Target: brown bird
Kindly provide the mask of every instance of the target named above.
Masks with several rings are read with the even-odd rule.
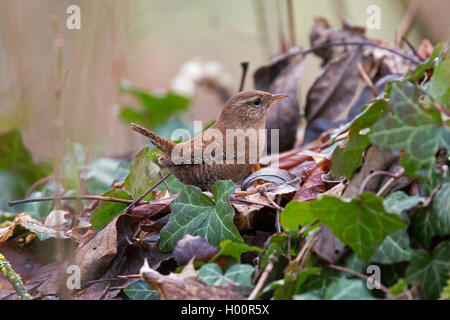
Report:
[[[192,139],[178,144],[159,136],[153,132],[136,124],[132,123],[131,128],[135,131],[149,138],[154,145],[161,151],[160,162],[183,183],[196,186],[204,190],[211,190],[215,181],[230,179],[236,183],[246,177],[257,164],[264,149],[266,133],[265,126],[268,108],[275,101],[286,97],[289,95],[273,94],[262,91],[248,91],[236,94],[226,103],[218,119],[214,125]]]

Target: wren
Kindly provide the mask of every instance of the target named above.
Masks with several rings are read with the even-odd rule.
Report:
[[[151,131],[132,122],[131,129],[149,138],[154,145],[162,152],[159,162],[178,178],[182,183],[196,186],[205,191],[211,190],[215,181],[231,179],[235,183],[246,177],[257,164],[262,153],[265,142],[265,127],[268,107],[275,101],[286,97],[289,95],[267,93],[263,91],[248,91],[238,93],[228,100],[215,124],[200,134],[189,140],[178,144],[162,137]]]

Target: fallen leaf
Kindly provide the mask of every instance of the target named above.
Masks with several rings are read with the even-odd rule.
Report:
[[[211,287],[203,283],[196,278],[198,273],[195,269],[191,261],[183,270],[180,274],[176,274],[172,273],[166,276],[163,275],[145,265],[141,270],[141,275],[146,282],[155,289],[157,289],[163,300],[242,300],[244,298],[236,293],[232,290],[232,285]]]
[[[267,136],[267,147],[268,153],[272,153],[271,138],[271,129],[279,129],[279,139],[276,140],[279,142],[279,150],[275,151],[280,152],[291,149],[295,145],[298,125],[300,117],[300,111],[297,93],[299,81],[303,71],[303,61],[300,54],[301,52],[299,48],[293,48],[287,52],[272,59],[270,64],[259,68],[254,74],[255,89],[275,93],[290,94],[288,97],[277,102],[269,109],[266,122]]]

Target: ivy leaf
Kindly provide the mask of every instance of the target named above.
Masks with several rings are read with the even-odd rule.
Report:
[[[423,200],[420,196],[409,196],[402,191],[398,191],[390,194],[383,200],[383,205],[386,211],[400,215],[403,212],[409,210],[413,208]]]
[[[274,296],[275,300],[285,300],[292,299],[293,296],[302,292],[301,290],[302,286],[305,282],[310,276],[319,274],[322,268],[306,268],[301,270],[295,274],[286,275],[283,281],[276,281],[272,283],[269,287],[271,289],[275,289]]]
[[[362,153],[370,144],[370,140],[368,136],[369,129],[379,118],[383,110],[387,108],[387,102],[383,100],[379,100],[367,107],[354,119],[349,129],[349,137],[347,143],[344,147],[337,147],[334,151],[332,157],[332,164],[331,171],[333,176],[338,177],[344,176],[348,179],[350,179],[355,171],[362,161]]]
[[[372,143],[386,149],[389,149],[395,152],[403,151],[400,161],[405,170],[406,175],[418,177],[427,182],[427,187],[431,190],[437,183],[437,174],[435,170],[436,159],[435,154],[440,147],[450,149],[450,131],[448,127],[442,120],[440,113],[434,107],[430,106],[429,109],[424,109],[418,102],[420,91],[413,83],[405,82],[392,82],[391,95],[388,109],[384,111],[379,120],[372,126],[372,130],[369,136]]]
[[[160,94],[154,94],[144,89],[135,87],[126,82],[122,82],[120,88],[121,92],[128,93],[139,101],[141,108],[138,109],[128,106],[123,107],[120,116],[121,119],[128,122],[134,122],[150,128],[154,128],[157,125],[165,122],[171,116],[187,109],[190,103],[190,98],[172,93]]]
[[[310,202],[290,201],[285,207],[285,208],[280,216],[280,222],[282,226],[284,231],[290,231],[299,232],[299,226],[305,226],[317,220],[316,216],[313,213],[310,209]],[[314,227],[317,228],[318,226]]]
[[[428,85],[428,91],[433,99],[443,103],[447,108],[450,108],[450,56],[447,50],[443,56],[444,60],[440,61],[438,65],[434,68],[433,75]]]
[[[312,215],[331,229],[336,237],[351,247],[360,258],[367,259],[371,257],[377,248],[383,241],[387,235],[400,229],[405,228],[405,224],[399,216],[386,212],[383,206],[382,199],[371,193],[365,192],[348,202],[343,201],[336,197],[325,195],[320,199],[302,204],[304,211],[300,214]],[[287,218],[291,219],[287,225],[295,225],[298,221],[295,215],[289,212],[288,217],[281,218],[285,215],[285,211],[282,211],[280,220],[286,222]]]
[[[154,183],[154,179],[157,175],[160,169],[152,160],[151,152],[148,145],[136,155],[133,161],[131,169],[129,174],[126,178],[124,183],[125,187],[131,194],[133,199],[136,199],[146,192]],[[148,201],[152,201],[152,194],[150,194],[142,200]]]
[[[436,194],[433,200],[433,207],[431,220],[433,225],[435,226],[436,233],[441,236],[445,236],[450,234],[450,181],[446,181],[441,187],[439,191]]]
[[[440,243],[435,249],[432,255],[429,254],[421,250],[415,250],[412,254],[411,261],[406,274],[406,279],[410,285],[416,282],[421,282],[428,299],[437,299],[445,285],[450,273],[450,241],[446,241]]]
[[[329,284],[326,290],[324,295],[324,299],[331,300],[373,300],[374,298],[370,293],[366,285],[362,280],[342,278]]]
[[[215,182],[212,192],[214,196],[215,202],[206,195],[197,187],[188,185],[184,186],[180,194],[177,198],[171,205],[171,214],[168,222],[160,233],[160,250],[165,252],[173,250],[178,242],[187,234],[194,236],[201,236],[207,240],[210,244],[217,247],[222,240],[231,240],[237,242],[244,242],[233,222],[235,212],[229,201],[229,197],[234,191],[234,186],[233,182],[229,180],[225,181],[220,180]]]
[[[117,215],[127,207],[127,204],[118,202],[102,201],[91,214],[90,218],[90,222],[94,230],[99,230]],[[102,194],[102,196],[122,199],[131,200],[130,195],[123,190],[119,189],[112,189]]]
[[[424,76],[427,70],[432,69],[438,64],[439,64],[442,59],[443,55],[447,52],[448,45],[444,43],[440,43],[435,46],[429,58],[425,62],[418,66],[416,68],[414,71],[407,74],[407,78],[409,81],[416,82],[420,81]]]
[[[413,217],[413,227],[414,233],[418,239],[425,247],[429,248],[433,237],[438,235],[443,237],[450,234],[450,203],[448,199],[450,199],[450,181],[446,181],[435,195],[431,212],[423,209],[416,211]]]
[[[132,300],[160,300],[160,296],[157,290],[153,289],[149,286],[145,280],[137,280],[128,285],[123,291],[126,295],[126,296]]]
[[[232,266],[223,274],[221,268],[217,264],[213,263],[209,263],[202,266],[200,269],[197,278],[206,284],[212,286],[224,286],[230,283],[232,283],[237,286],[241,286],[250,287],[252,286],[251,276],[254,271],[254,267],[250,265],[246,264],[236,264]]]
[[[257,247],[252,247],[244,243],[240,243],[234,242],[230,240],[226,240],[221,242],[220,243],[221,250],[210,260],[212,261],[216,261],[221,257],[226,256],[230,256],[237,260],[239,262],[240,262],[240,258],[243,253],[253,251],[260,252],[264,251],[261,248]]]
[[[405,229],[401,229],[391,234],[387,235],[385,239],[381,245],[377,248],[374,254],[371,258],[371,261],[383,264],[392,264],[410,260],[411,256],[412,249],[410,246],[410,242],[409,237]]]

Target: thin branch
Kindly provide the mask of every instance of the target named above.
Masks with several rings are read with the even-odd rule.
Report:
[[[48,182],[54,178],[53,176],[46,176],[48,177],[44,177],[34,182],[30,187],[27,192],[25,196],[25,198],[28,198],[33,192],[40,184]]]
[[[367,176],[363,181],[360,187],[359,194],[363,193],[365,188],[370,180],[374,177],[380,175],[384,175],[389,176],[395,179],[400,177],[403,175],[404,171],[404,170],[402,167],[401,170],[399,172],[395,173],[393,173],[385,171],[376,171]]]
[[[233,196],[231,196],[230,199],[230,201],[239,202],[246,204],[262,206],[262,207],[266,207],[271,208],[277,210],[277,207],[275,207],[272,205],[259,202],[252,201],[244,199],[237,198]],[[279,208],[283,209],[282,207]]]
[[[170,173],[165,176],[165,177],[161,179],[154,185],[143,194],[137,199],[135,200],[125,208],[122,212],[126,214],[128,213],[135,208],[137,204],[141,202],[146,196],[152,192],[162,183],[170,176],[173,174],[171,173]]]
[[[357,65],[356,65],[359,72],[364,81],[369,88],[371,92],[373,98],[377,98],[376,97],[378,94],[376,88],[373,83],[370,77],[366,72],[360,62],[358,62]]]
[[[314,226],[319,223],[319,220],[316,220],[303,227],[299,230],[299,236],[301,236]]]
[[[94,200],[103,201],[116,202],[130,204],[134,201],[132,200],[123,199],[117,198],[109,197],[93,195],[82,195],[78,196],[66,196],[58,197],[59,200]],[[13,206],[26,203],[38,202],[49,201],[55,201],[57,197],[44,197],[42,198],[38,198],[18,200],[8,202],[8,206]]]
[[[266,266],[262,274],[255,287],[251,293],[248,298],[248,300],[254,300],[262,289],[270,273],[273,269],[274,265],[274,255],[277,251],[275,249],[272,254],[269,258],[268,264]]]
[[[407,60],[412,62],[417,65],[421,64],[423,62],[407,54],[402,53],[397,50],[382,45],[369,41],[366,40],[362,41],[350,41],[346,42],[326,43],[322,44],[311,48],[302,52],[298,52],[304,56],[310,53],[334,46],[370,46],[385,50],[393,53]]]
[[[369,276],[365,275],[354,270],[349,269],[344,267],[335,265],[333,264],[329,264],[328,266],[329,268],[348,273],[356,276],[367,281],[369,278]],[[370,279],[371,282],[372,280],[375,287],[380,287],[380,288],[386,295],[389,294],[390,294],[390,292],[387,287],[386,287],[381,283],[377,281],[374,279]]]
[[[420,58],[420,57],[417,52],[415,48],[409,40],[404,36],[403,35],[402,39],[407,45],[410,49],[414,55]]]
[[[244,88],[247,72],[248,70],[249,62],[243,62],[241,63],[242,71],[241,80],[239,88],[239,92],[242,92]]]

